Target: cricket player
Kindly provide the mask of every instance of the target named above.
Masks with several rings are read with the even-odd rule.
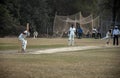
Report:
[[[72,24],[69,30],[69,40],[68,45],[74,45],[74,41],[75,33],[76,29],[74,28],[73,24]]]
[[[33,34],[35,39],[36,37],[37,39],[38,33],[36,30]]]
[[[22,52],[25,52],[26,51],[27,41],[25,38],[28,36],[28,31],[24,31],[24,32],[20,34],[18,38],[21,42],[22,44]]]
[[[21,43],[20,47],[21,45],[23,46],[19,49],[21,49],[21,52],[25,52],[26,51],[27,41],[25,38],[28,36],[30,36],[29,29],[29,23],[27,23],[27,27],[26,30],[21,33],[18,38],[21,42]]]
[[[106,34],[106,36],[100,40],[106,39],[107,41],[106,40],[106,45],[109,45],[110,43],[111,38],[112,34],[111,28]]]

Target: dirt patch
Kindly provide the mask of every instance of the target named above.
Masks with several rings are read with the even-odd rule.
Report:
[[[58,48],[46,49],[42,50],[38,49],[28,49],[27,52],[23,53],[24,54],[39,54],[52,53],[65,52],[77,51],[82,50],[96,49],[102,48],[106,48],[115,47],[113,46],[69,46],[67,47]],[[18,53],[18,50],[8,50],[4,51],[0,51],[0,54],[14,54]],[[18,54],[23,54],[21,53],[20,53]]]
[[[29,52],[29,54],[41,54],[48,53],[52,53],[65,52],[75,51],[82,50],[94,49],[101,48],[105,48],[102,46],[78,46],[74,47],[70,47],[58,48],[51,49],[41,50],[40,50],[32,52]]]

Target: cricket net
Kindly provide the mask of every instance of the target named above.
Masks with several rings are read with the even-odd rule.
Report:
[[[60,16],[56,14],[54,20],[53,32],[55,37],[60,37],[67,36],[68,31],[70,26],[71,26],[72,23],[76,28],[77,30],[77,25],[78,23],[83,30],[84,35],[85,34],[89,31],[90,32],[92,32],[92,28],[94,27],[98,28],[99,26],[99,16],[95,18],[93,18],[92,14],[86,17],[83,17],[81,13],[82,12],[78,12],[78,13],[72,15],[66,16]]]

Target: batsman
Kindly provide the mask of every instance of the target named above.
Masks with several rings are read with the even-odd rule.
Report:
[[[29,37],[29,23],[27,23],[27,27],[26,30],[21,33],[18,38],[20,42],[19,46],[20,44],[20,52],[26,52],[27,40],[25,39],[28,35]]]

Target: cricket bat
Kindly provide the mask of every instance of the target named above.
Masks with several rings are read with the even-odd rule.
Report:
[[[26,30],[29,31],[29,23],[27,23],[27,27]]]

